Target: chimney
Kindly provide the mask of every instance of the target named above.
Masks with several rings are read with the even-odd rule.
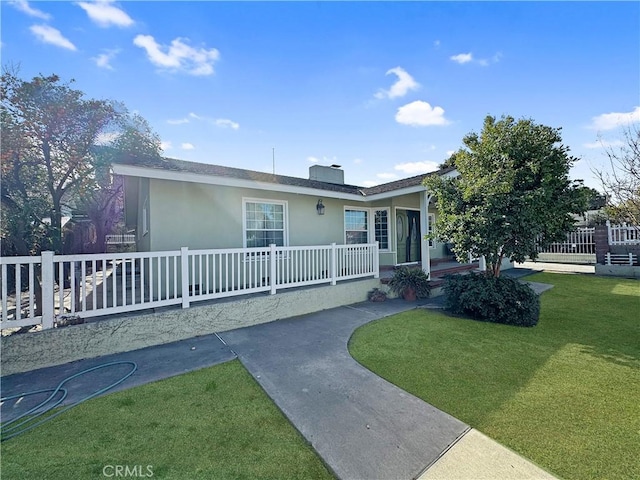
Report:
[[[309,167],[309,179],[323,182],[327,183],[338,184],[344,185],[344,171],[342,170],[340,165],[334,165],[328,166],[314,165]]]

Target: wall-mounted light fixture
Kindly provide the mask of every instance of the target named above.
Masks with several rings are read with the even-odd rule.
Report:
[[[322,199],[319,199],[316,206],[317,214],[320,215],[324,215],[325,211],[325,207],[323,204]]]

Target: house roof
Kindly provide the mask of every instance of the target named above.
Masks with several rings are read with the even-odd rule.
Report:
[[[133,167],[137,170],[139,169],[162,172],[175,172],[177,178],[184,174],[221,178],[291,187],[318,190],[360,197],[364,199],[371,196],[402,190],[413,187],[421,187],[424,178],[431,175],[445,175],[456,170],[450,166],[439,170],[371,187],[363,187],[345,184],[338,184],[302,178],[268,173],[225,166],[193,162],[169,158],[163,158],[160,160],[140,162],[114,162],[115,173],[131,174],[129,168],[119,172],[118,165]],[[139,170],[134,176],[144,176],[143,170]]]

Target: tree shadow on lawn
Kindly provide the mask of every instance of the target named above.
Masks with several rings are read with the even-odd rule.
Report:
[[[628,439],[635,435],[633,423],[626,421],[635,409],[634,397],[640,394],[640,326],[636,320],[640,293],[637,281],[542,273],[527,279],[556,285],[541,296],[541,316],[537,327],[525,328],[463,319],[430,310],[414,310],[369,324],[357,330],[349,343],[352,355],[365,366],[398,386],[467,423],[564,476],[625,478],[624,472],[640,473],[632,464],[634,455]],[[578,463],[565,460],[570,454],[579,459]],[[611,470],[598,473],[603,464]],[[625,291],[625,295],[613,294],[616,289]],[[582,469],[588,473],[575,475]]]

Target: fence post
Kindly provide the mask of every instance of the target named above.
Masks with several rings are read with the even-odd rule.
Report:
[[[611,254],[612,253],[608,252],[606,254],[606,265],[611,265]]]
[[[374,271],[374,278],[377,279],[379,278],[379,241],[376,241],[375,244],[373,263]]]
[[[181,273],[182,307],[184,309],[189,308],[190,303],[189,284],[189,258],[188,247],[181,247]]]
[[[41,268],[42,282],[41,286],[42,290],[42,326],[43,330],[53,328],[54,324],[54,251],[44,251],[41,255]],[[20,287],[18,285],[18,292]]]
[[[629,252],[629,265],[633,266],[633,253],[631,252]]]
[[[486,272],[486,259],[484,255],[481,255],[479,259],[479,271],[484,272]]]
[[[611,223],[608,219],[606,222],[606,223],[608,235],[608,244],[611,245],[613,244],[612,232],[611,227]]]
[[[337,271],[337,255],[336,244],[335,242],[331,244],[331,285],[336,285]]]
[[[270,252],[270,256],[269,254],[270,264],[270,288],[271,286],[270,294],[272,295],[276,294],[277,290],[277,267],[276,263],[277,259],[276,250],[276,244],[269,244]]]

